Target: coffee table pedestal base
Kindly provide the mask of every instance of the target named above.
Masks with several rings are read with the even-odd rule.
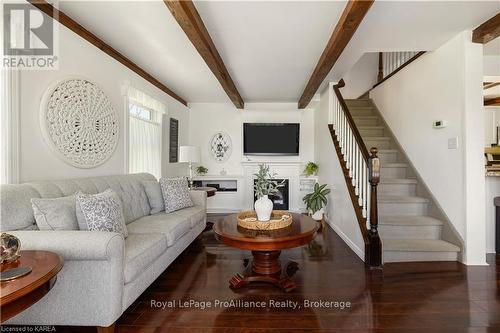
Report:
[[[291,261],[286,264],[283,271],[281,265],[279,258],[281,251],[252,251],[253,257],[252,264],[246,263],[247,268],[244,273],[235,275],[229,282],[232,289],[238,289],[247,285],[255,282],[272,284],[286,292],[290,292],[296,288],[296,284],[289,278],[298,270],[298,263]]]

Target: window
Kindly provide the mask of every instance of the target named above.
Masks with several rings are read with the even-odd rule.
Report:
[[[161,178],[162,144],[162,120],[164,112],[164,105],[151,97],[133,88],[129,87],[128,100],[129,123],[128,140],[128,165],[129,173],[136,173],[145,172],[153,174],[157,178]]]

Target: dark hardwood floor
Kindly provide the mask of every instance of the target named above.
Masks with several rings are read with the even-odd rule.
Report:
[[[176,332],[212,332],[217,333],[262,332],[419,332],[500,332],[500,256],[488,256],[489,267],[468,267],[455,262],[415,263],[402,263],[386,264],[383,270],[368,270],[363,263],[330,228],[326,226],[309,246],[283,252],[281,257],[296,260],[300,267],[294,278],[298,285],[297,289],[287,294],[269,285],[235,292],[228,288],[228,281],[233,274],[243,269],[245,260],[251,258],[251,253],[230,248],[220,244],[215,239],[212,231],[207,231],[184,252],[117,321],[116,332],[140,332],[145,333]],[[283,302],[284,308],[272,307],[260,308],[226,307],[213,307],[216,301],[243,301]],[[160,309],[152,307],[151,302],[173,301],[211,301],[212,308],[178,307]],[[57,332],[95,332],[94,328],[68,328],[56,327]],[[336,308],[317,307],[305,308],[308,301],[328,302]],[[287,302],[299,302],[296,310],[286,306]]]

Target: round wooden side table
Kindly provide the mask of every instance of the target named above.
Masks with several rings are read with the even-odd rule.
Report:
[[[253,259],[252,263],[247,265],[247,269],[241,274],[236,274],[230,281],[230,287],[234,290],[254,282],[261,282],[270,283],[287,292],[296,288],[296,284],[289,278],[298,270],[298,264],[292,261],[288,262],[283,270],[279,258],[282,250],[306,245],[313,239],[318,228],[318,223],[308,216],[300,214],[291,213],[293,220],[292,225],[286,228],[267,231],[245,229],[237,225],[237,214],[230,215],[216,222],[213,228],[216,238],[221,242],[232,247],[252,251]]]
[[[38,301],[51,290],[56,281],[58,272],[60,271],[63,265],[63,260],[56,253],[45,251],[30,251],[20,251],[20,258],[14,262],[0,265],[1,271],[17,267],[31,267],[32,271],[28,274],[12,280],[0,282],[0,307],[1,315],[0,322],[4,322],[14,316],[23,311]]]

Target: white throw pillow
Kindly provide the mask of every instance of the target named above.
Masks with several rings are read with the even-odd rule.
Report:
[[[76,194],[76,213],[79,226],[81,230],[118,232],[123,234],[124,238],[128,236],[128,232],[126,226],[121,201],[117,194],[112,189],[108,189],[101,193],[95,194],[84,194],[80,192]]]
[[[159,180],[164,200],[165,210],[168,213],[179,210],[185,208],[194,206],[190,196],[189,190],[188,183],[186,178],[162,178]]]
[[[70,196],[55,198],[32,198],[31,201],[35,219],[37,225],[39,230],[79,230],[76,213],[76,199],[74,194]]]

